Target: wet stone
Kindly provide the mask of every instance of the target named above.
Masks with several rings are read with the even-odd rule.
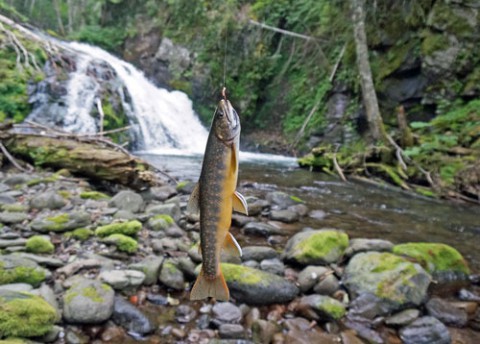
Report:
[[[301,291],[305,293],[312,289],[316,285],[320,279],[322,279],[333,271],[323,266],[308,266],[299,273],[297,282]]]
[[[146,210],[147,213],[153,215],[162,215],[164,214],[169,215],[173,218],[175,222],[179,222],[181,215],[181,211],[180,207],[178,203],[169,203],[165,204],[157,204],[148,206]]]
[[[22,222],[28,219],[28,214],[20,212],[0,212],[0,223],[10,224],[14,224]]]
[[[426,316],[416,320],[412,323],[399,331],[400,337],[405,344],[451,344],[451,339],[450,334],[446,326],[442,322],[435,318],[430,316]]]
[[[428,314],[436,318],[445,324],[454,326],[461,327],[465,326],[468,320],[467,314],[465,310],[457,308],[448,302],[438,298],[432,298],[426,303],[426,307]]]
[[[285,209],[290,206],[297,204],[298,202],[295,201],[293,197],[286,193],[278,191],[274,191],[274,192],[269,193],[266,195],[266,199],[270,202],[275,205],[280,209]]]
[[[270,204],[268,201],[256,198],[257,197],[247,197],[246,201],[247,201],[249,216],[256,216],[261,214],[263,209],[264,209],[270,206]]]
[[[138,287],[142,284],[145,279],[145,275],[143,272],[135,270],[111,270],[109,271],[104,271],[99,274],[99,279],[109,285],[113,288],[119,290],[127,290],[134,289]]]
[[[325,212],[321,210],[313,210],[309,212],[308,216],[311,218],[318,220],[323,220],[326,216],[326,212]]]
[[[279,332],[279,329],[277,325],[269,321],[260,319],[253,321],[252,328],[252,338],[255,343],[270,343],[272,340],[275,333]]]
[[[14,246],[23,246],[25,245],[27,240],[23,238],[17,238],[19,239],[8,240],[0,239],[0,249],[1,249]]]
[[[466,289],[461,289],[458,293],[459,300],[468,301],[480,302],[480,295],[477,295],[477,294]]]
[[[254,260],[259,262],[265,259],[269,259],[276,258],[279,256],[276,250],[271,247],[265,246],[247,246],[242,248],[242,260],[245,261]]]
[[[119,296],[116,296],[115,299],[114,309],[112,318],[115,323],[125,328],[127,331],[143,335],[153,332],[155,328],[152,322],[138,309],[136,307]]]
[[[274,220],[275,221],[279,221],[287,223],[291,223],[295,222],[299,220],[299,216],[296,212],[289,210],[272,210],[270,213],[270,219]]]
[[[148,301],[156,305],[166,305],[168,304],[168,300],[167,297],[163,296],[164,295],[148,293],[146,297]]]
[[[304,204],[298,204],[287,207],[287,210],[292,211],[296,213],[300,216],[302,217],[307,215],[309,211],[308,207]]]
[[[125,190],[118,193],[110,200],[109,204],[111,207],[115,207],[121,210],[125,210],[134,213],[138,212],[142,209],[144,202],[140,195],[132,191]]]
[[[387,325],[394,326],[405,326],[411,323],[419,317],[420,313],[420,311],[416,309],[406,309],[391,316],[387,318],[386,318],[385,322]]]
[[[137,263],[131,264],[129,265],[129,269],[140,271],[145,274],[145,280],[142,282],[146,285],[151,285],[156,283],[161,265],[163,261],[163,257],[152,256],[147,257],[141,261]]]
[[[257,261],[253,260],[250,260],[243,262],[242,265],[248,267],[252,268],[257,269],[260,267],[260,263]]]
[[[251,222],[254,221],[252,217],[238,214],[232,214],[232,225],[238,227],[242,227]]]
[[[278,275],[283,276],[284,270],[285,270],[285,266],[282,261],[281,262],[278,258],[275,258],[271,259],[265,259],[261,261],[260,265],[260,269],[267,272]]]
[[[249,223],[243,227],[243,230],[246,235],[257,235],[267,237],[271,235],[275,235],[282,234],[282,230],[274,226],[261,222],[251,222]]]
[[[193,308],[187,305],[179,305],[176,310],[175,313],[175,318],[177,322],[182,323],[187,323],[191,321],[196,317],[197,313]]]
[[[242,318],[242,313],[239,307],[238,307],[232,303],[228,302],[219,302],[214,305],[212,309],[214,321],[218,322],[219,324],[230,323],[239,323]]]
[[[243,326],[238,324],[221,324],[218,329],[220,338],[229,339],[239,339],[244,338],[245,335]]]
[[[345,251],[345,256],[350,257],[357,253],[371,251],[391,251],[394,246],[392,242],[386,240],[376,239],[368,239],[359,238],[355,239],[350,239],[349,245]]]
[[[60,195],[53,191],[48,191],[37,195],[30,200],[30,207],[37,209],[59,209],[63,207],[67,204],[66,200]]]
[[[313,287],[313,291],[318,294],[323,295],[331,295],[335,293],[336,291],[340,289],[340,283],[338,279],[335,275],[331,274],[327,274],[324,278],[321,278],[317,284]]]

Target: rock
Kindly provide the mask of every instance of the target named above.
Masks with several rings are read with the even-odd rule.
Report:
[[[119,222],[106,225],[98,227],[95,231],[96,236],[104,237],[109,236],[113,234],[120,234],[128,236],[133,236],[137,235],[142,228],[142,223],[136,220],[132,220],[134,221]]]
[[[480,295],[478,295],[466,289],[461,289],[458,294],[459,299],[465,301],[471,301],[480,302]]]
[[[133,305],[125,300],[121,296],[116,296],[115,298],[113,314],[112,319],[116,324],[121,326],[129,332],[141,335],[145,335],[154,331],[155,327],[153,323],[138,309]]]
[[[172,259],[166,259],[163,264],[158,278],[160,282],[170,288],[178,290],[183,290],[185,287],[185,280],[183,272],[178,268]]]
[[[13,186],[26,183],[31,180],[32,180],[32,176],[25,174],[15,174],[10,176],[9,176],[3,180],[3,183],[9,186]]]
[[[109,270],[107,271],[102,271],[99,275],[99,279],[103,282],[109,285],[113,288],[119,290],[130,290],[138,288],[143,282],[145,278],[145,274],[143,272],[135,270]]]
[[[157,215],[168,215],[173,218],[175,222],[179,221],[181,217],[181,211],[180,207],[178,203],[166,203],[168,204],[163,204],[151,205],[147,207],[146,211],[148,214]]]
[[[258,319],[253,322],[252,327],[252,339],[254,343],[271,343],[273,338],[276,333],[280,331],[279,326],[269,321],[261,319]]]
[[[145,277],[143,284],[148,285],[152,285],[156,283],[158,278],[159,273],[164,257],[158,257],[153,255],[145,258],[141,261],[137,263],[130,264],[128,268],[134,270],[140,271],[144,273]]]
[[[432,298],[426,303],[426,307],[428,314],[445,324],[454,326],[461,327],[465,326],[468,321],[468,316],[465,310],[457,308],[448,302],[438,298]]]
[[[33,288],[30,284],[24,283],[10,283],[12,284],[8,284],[0,285],[0,290],[5,290],[17,292],[30,292]]]
[[[51,275],[49,271],[41,267],[36,263],[34,261],[13,255],[0,255],[0,285],[14,283],[26,283],[35,287],[39,286],[41,282]]]
[[[391,304],[371,293],[362,293],[357,297],[350,302],[349,307],[349,316],[359,318],[372,320],[378,317],[389,313],[391,308]]]
[[[400,337],[405,344],[451,344],[451,339],[450,334],[446,326],[436,318],[427,316],[418,319],[409,325],[403,328],[399,331]]]
[[[122,327],[116,326],[115,327],[113,324],[109,326],[102,332],[101,336],[101,340],[106,342],[113,343],[121,343],[124,338],[125,338],[126,334]]]
[[[228,302],[216,302],[212,309],[213,317],[218,324],[239,324],[242,318],[242,313],[239,307],[238,307],[232,303]]]
[[[65,320],[70,323],[89,324],[97,324],[109,319],[113,313],[114,303],[114,292],[112,288],[106,284],[93,280],[84,279],[75,284],[65,292],[63,299],[63,315]]]
[[[41,218],[37,218],[31,222],[31,226],[33,230],[41,232],[63,232],[83,227],[89,226],[91,223],[91,219],[90,214],[84,211],[74,211],[69,213],[64,213],[54,216],[49,216]]]
[[[309,212],[308,216],[314,219],[319,220],[323,220],[326,216],[326,215],[325,211],[319,210],[313,210]]]
[[[138,248],[138,244],[136,240],[128,236],[121,234],[113,234],[101,240],[103,241],[102,242],[115,245],[119,251],[125,252],[131,254],[132,254],[136,252]]]
[[[67,203],[65,199],[55,191],[48,191],[34,196],[30,201],[30,207],[36,209],[42,210],[43,209],[53,209],[51,210],[63,208]]]
[[[285,269],[285,265],[278,258],[274,258],[272,259],[265,259],[261,261],[260,265],[260,269],[263,271],[274,274],[278,275],[283,276],[284,271]]]
[[[0,249],[3,249],[8,247],[21,246],[25,246],[27,240],[23,238],[17,238],[19,239],[8,240],[0,239]]]
[[[225,263],[221,263],[222,270],[233,298],[238,302],[243,302],[248,304],[265,305],[275,303],[283,303],[292,300],[299,292],[298,288],[293,284],[276,275],[240,265]]]
[[[342,256],[348,245],[349,240],[347,234],[336,230],[314,230],[316,231],[301,232],[294,235],[287,243],[285,248],[284,257],[286,261],[292,262],[304,265],[315,264],[327,264],[337,262]]]
[[[384,344],[385,340],[382,337],[376,330],[372,329],[373,325],[372,320],[367,319],[360,317],[353,317],[347,316],[343,322],[346,327],[354,331],[357,335],[359,337],[363,338],[367,343],[376,344]],[[398,344],[398,340],[393,342]],[[388,344],[391,342],[387,342]]]
[[[337,335],[329,334],[322,331],[316,326],[312,328],[310,323],[307,319],[297,317],[285,320],[285,325],[288,330],[287,334],[285,338],[285,343],[306,344],[314,343],[329,344],[336,344],[340,343],[340,337]]]
[[[5,290],[0,290],[0,338],[9,337],[33,337],[45,335],[53,328],[54,323],[58,320],[56,311],[53,307],[40,297],[28,293]]]
[[[176,259],[178,268],[188,277],[192,279],[196,279],[196,274],[195,270],[197,265],[187,256],[181,256],[177,258]]]
[[[299,214],[293,211],[289,210],[272,210],[270,213],[270,219],[274,220],[275,221],[279,221],[287,223],[291,223],[295,222],[299,220]]]
[[[101,192],[95,191],[84,191],[79,194],[81,199],[94,200],[92,201],[109,200],[110,198],[111,197]]]
[[[247,203],[248,207],[249,216],[257,216],[261,214],[264,209],[268,208],[271,205],[268,201],[260,199],[251,196],[246,198]]]
[[[267,237],[271,235],[281,235],[285,233],[281,229],[266,223],[260,222],[251,222],[247,224],[242,229],[246,236],[247,235],[257,235]]]
[[[296,213],[300,216],[303,217],[307,215],[309,211],[308,207],[306,205],[302,203],[303,204],[296,204],[288,207],[287,210],[292,211]]]
[[[155,239],[151,241],[151,245],[153,249],[154,252],[159,253],[163,253],[166,251],[176,251],[178,248],[178,240],[166,237],[165,238],[159,239]]]
[[[243,227],[247,224],[254,221],[254,220],[251,216],[247,216],[235,213],[233,214],[232,215],[232,226],[239,227]]]
[[[290,206],[300,203],[303,201],[294,196],[288,195],[289,194],[282,192],[276,191],[267,194],[266,197],[267,200],[278,207],[280,209],[285,209]]]
[[[165,230],[174,225],[175,221],[173,219],[170,215],[163,214],[159,214],[154,216],[149,219],[147,224],[151,230],[158,231]]]
[[[356,254],[350,261],[345,269],[343,279],[343,283],[354,298],[363,293],[370,293],[381,299],[384,307],[390,311],[394,311],[407,304],[419,305],[425,300],[431,279],[427,272],[419,264],[414,264],[398,256],[388,253],[368,252]]]
[[[1,193],[3,194],[0,194],[0,203],[1,205],[10,204],[14,204],[16,201],[16,199],[10,195]],[[0,183],[0,188],[2,188],[2,192],[6,191],[7,190],[3,190],[4,184]]]
[[[0,212],[0,223],[7,224],[13,224],[20,223],[28,219],[28,214],[21,212]]]
[[[167,305],[168,303],[168,298],[162,295],[158,294],[147,293],[147,300],[152,303],[156,305]]]
[[[51,254],[53,253],[55,248],[51,241],[50,241],[49,237],[39,236],[40,235],[36,235],[29,238],[26,243],[26,248],[27,252],[29,252],[37,254]]]
[[[305,293],[311,290],[315,284],[317,284],[320,279],[324,279],[329,274],[333,273],[333,271],[325,267],[319,266],[307,266],[298,274],[298,278],[297,282],[300,289],[303,293]]]
[[[297,309],[302,315],[312,320],[321,321],[338,320],[344,316],[346,312],[346,308],[345,305],[333,298],[327,296],[312,294],[314,295],[305,296],[301,298],[299,303]]]
[[[467,280],[470,273],[470,270],[465,260],[457,250],[445,244],[435,243],[408,243],[406,244],[397,245],[393,247],[393,253],[411,258],[412,258],[422,266],[426,271],[430,273],[435,280],[440,284],[455,280]]]
[[[245,337],[245,332],[243,326],[238,324],[224,324],[220,325],[218,330],[220,338],[229,339],[241,339]]]
[[[313,288],[313,291],[318,294],[323,295],[333,295],[336,291],[340,289],[340,283],[337,277],[333,274],[328,274],[324,278],[320,279],[317,283]]]
[[[394,245],[390,241],[378,239],[365,239],[359,238],[361,239],[351,239],[349,245],[345,251],[345,256],[350,257],[357,253],[371,251],[376,251],[380,252],[385,251],[391,251]]]
[[[29,211],[29,207],[24,205],[20,203],[15,203],[11,204],[5,204],[1,205],[1,209],[6,212],[27,212]]]
[[[134,220],[136,217],[136,215],[131,212],[127,210],[119,210],[114,214],[113,218],[117,220]]]
[[[175,318],[177,322],[182,323],[187,323],[191,321],[196,317],[197,313],[193,308],[187,305],[179,305],[176,310],[175,313]]]
[[[116,194],[109,202],[109,206],[117,208],[121,210],[126,210],[131,212],[136,213],[142,210],[144,203],[142,197],[138,194],[132,191],[124,190]]]
[[[153,187],[149,188],[148,193],[149,194],[144,196],[144,200],[146,198],[149,200],[155,200],[163,202],[177,194],[177,192],[176,188],[170,185],[163,185],[165,186]]]
[[[43,256],[27,253],[19,252],[21,253],[15,253],[14,256],[20,257],[31,260],[43,266],[51,268],[58,268],[64,266],[64,263],[59,259],[47,256]]]
[[[392,326],[405,326],[411,323],[417,319],[420,315],[420,311],[416,309],[407,309],[392,315],[386,318],[385,321],[386,324]]]
[[[55,325],[54,325],[51,330],[44,335],[39,338],[35,338],[38,340],[42,343],[52,343],[56,341],[59,337],[63,331],[63,328],[59,326]]]
[[[259,262],[265,259],[269,259],[278,258],[278,254],[276,250],[271,247],[265,246],[246,246],[242,248],[242,259],[243,261],[254,260]]]

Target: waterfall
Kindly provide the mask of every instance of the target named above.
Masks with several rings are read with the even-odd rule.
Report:
[[[96,133],[99,128],[98,119],[91,114],[98,116],[97,103],[103,93],[114,92],[120,100],[123,111],[127,116],[131,126],[130,133],[134,142],[133,147],[138,150],[162,153],[181,154],[203,153],[208,135],[207,131],[200,122],[192,107],[192,102],[185,93],[178,91],[170,91],[157,87],[146,78],[143,73],[130,64],[97,47],[77,42],[58,42],[70,53],[75,61],[73,71],[69,72],[68,79],[65,83],[63,93],[57,97],[47,96],[39,94],[32,96],[34,108],[28,119],[45,124],[56,125],[69,132],[84,133]],[[114,82],[113,91],[105,91],[102,87],[102,82],[109,79],[119,80]],[[44,85],[37,88],[37,94],[53,87]],[[116,72],[106,72],[102,68],[105,64]]]

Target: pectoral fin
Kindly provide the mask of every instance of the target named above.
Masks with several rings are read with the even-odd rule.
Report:
[[[193,214],[197,214],[200,212],[199,201],[200,200],[199,193],[199,183],[197,183],[194,188],[189,199],[187,206],[187,210],[188,212]]]
[[[235,191],[233,195],[233,210],[234,210],[241,213],[248,215],[248,208],[247,203],[243,195],[242,195],[237,191]]]
[[[241,257],[242,255],[242,251],[240,246],[236,240],[231,233],[228,233],[225,239],[223,247],[223,251],[232,256],[236,256]]]

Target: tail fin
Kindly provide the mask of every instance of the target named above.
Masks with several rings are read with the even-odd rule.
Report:
[[[190,300],[201,300],[206,298],[211,297],[219,301],[229,301],[229,290],[224,278],[223,274],[220,272],[214,279],[210,279],[206,278],[204,274],[202,269],[191,291],[190,296]]]

